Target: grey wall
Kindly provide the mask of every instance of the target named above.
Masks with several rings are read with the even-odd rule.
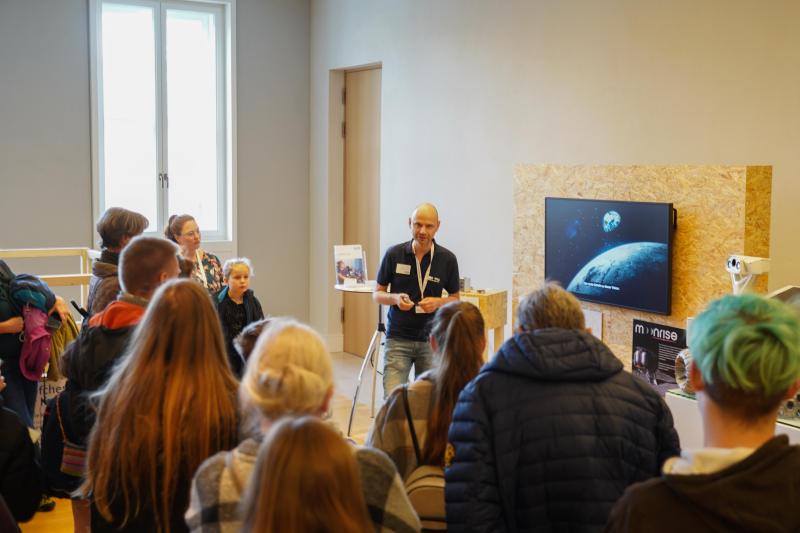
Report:
[[[0,0],[0,248],[12,247],[88,246],[92,241],[89,69],[86,0]]]
[[[307,0],[237,0],[238,68],[237,92],[238,122],[238,253],[252,258],[257,273],[253,285],[266,313],[292,315],[307,321],[309,300],[308,281],[308,192],[310,8]]]
[[[88,14],[88,0],[0,0],[0,239],[0,247],[90,246],[97,238],[92,229]],[[252,284],[267,313],[293,315],[305,320],[308,314],[308,250],[309,2],[302,0],[237,0],[238,78],[237,82],[238,252],[253,259],[258,275]]]
[[[439,240],[458,255],[461,270],[477,287],[512,288],[513,172],[518,163],[610,164],[774,164],[770,286],[800,283],[796,206],[800,204],[800,33],[796,29],[800,3],[790,0],[764,2],[620,0],[597,2],[593,0],[454,0],[397,2],[390,0],[318,0],[312,2],[311,100],[311,207],[323,214],[312,219],[311,284],[326,288],[330,279],[328,258],[336,237],[320,239],[339,214],[326,206],[328,191],[336,189],[328,169],[329,70],[382,61],[381,248],[409,238],[405,222],[413,206],[424,199],[438,204],[443,219]],[[311,291],[311,323],[332,335],[337,332],[338,297],[332,291]],[[727,277],[722,264],[717,266],[717,275]]]

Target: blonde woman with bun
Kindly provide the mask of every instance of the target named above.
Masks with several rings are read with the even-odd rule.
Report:
[[[249,358],[239,390],[239,396],[244,428],[249,437],[232,451],[218,453],[204,462],[197,472],[192,484],[190,506],[185,519],[191,531],[239,532],[243,525],[243,515],[238,511],[246,489],[255,469],[260,442],[273,424],[282,417],[310,415],[319,418],[328,411],[333,393],[333,373],[331,356],[319,335],[309,327],[291,319],[275,319],[261,334]],[[353,446],[351,450],[357,464],[367,511],[374,531],[414,532],[420,530],[420,523],[409,502],[402,483],[392,462],[384,453],[377,450]],[[298,505],[313,505],[306,494],[294,494]],[[331,460],[325,452],[305,460],[315,462]]]
[[[191,278],[201,283],[211,295],[217,293],[223,288],[223,272],[220,260],[217,256],[201,248],[201,233],[198,224],[193,216],[186,214],[180,215],[171,215],[164,233],[166,238],[179,245],[181,259],[192,263]]]
[[[299,418],[287,417],[274,424],[260,446],[255,471],[246,491],[241,510],[244,517],[244,532],[272,533],[285,532],[312,532],[363,533],[372,529],[363,495],[358,469],[351,447],[331,426],[317,417],[307,415]],[[312,457],[324,457],[325,461],[308,461]]]

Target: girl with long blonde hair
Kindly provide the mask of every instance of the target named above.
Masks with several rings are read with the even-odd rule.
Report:
[[[308,326],[290,319],[274,319],[262,332],[249,358],[239,391],[242,414],[249,436],[232,451],[218,453],[203,463],[193,480],[190,507],[185,516],[191,531],[240,532],[244,515],[230,511],[239,508],[249,481],[253,478],[260,443],[271,428],[282,418],[289,416],[308,416],[320,419],[328,412],[333,392],[333,372],[331,356],[320,336]],[[307,468],[303,475],[330,479],[329,462],[339,463],[342,450],[348,450],[358,468],[361,484],[363,512],[373,520],[365,530],[408,532],[420,531],[419,521],[411,506],[395,467],[385,455],[372,449],[352,446],[339,434],[335,445],[333,436],[324,437],[330,446],[319,447],[317,442],[304,442],[295,438],[293,446],[317,450],[293,455],[292,470]],[[309,514],[318,503],[316,492],[302,493],[292,489],[293,506],[303,506]],[[271,500],[261,500],[258,504],[260,513],[281,513],[281,509],[268,507],[284,504]],[[327,481],[320,481],[320,485],[314,489],[336,497]],[[335,446],[335,457],[328,457],[328,449]],[[345,503],[330,502],[331,510]],[[288,492],[292,481],[279,489]],[[352,498],[342,493],[341,498]]]
[[[245,532],[272,533],[307,533],[320,532],[363,533],[374,529],[367,514],[357,465],[351,448],[331,426],[317,417],[304,416],[299,418],[285,418],[273,425],[260,448],[254,472],[242,502]]]
[[[134,334],[127,352],[121,359],[105,387],[95,395],[99,400],[97,419],[89,439],[87,474],[78,494],[92,499],[92,531],[186,531],[183,515],[188,505],[191,476],[205,458],[235,445],[237,433],[236,382],[229,368],[220,325],[210,297],[201,285],[189,280],[173,280],[159,288]]]

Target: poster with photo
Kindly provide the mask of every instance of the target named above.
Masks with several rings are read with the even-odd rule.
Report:
[[[336,280],[336,285],[352,285],[365,284],[367,279],[366,263],[363,250],[361,245],[334,245],[334,261]]]
[[[686,347],[686,330],[681,328],[638,320],[633,320],[632,353],[632,370],[634,375],[646,381],[655,388],[663,395],[669,390],[677,387],[675,376],[675,360],[678,353]]]

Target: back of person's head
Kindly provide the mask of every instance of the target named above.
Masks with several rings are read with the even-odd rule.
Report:
[[[436,407],[429,410],[427,434],[422,453],[422,459],[425,464],[444,465],[448,431],[457,399],[463,387],[477,375],[483,363],[483,352],[485,345],[484,320],[478,308],[470,303],[457,301],[448,303],[437,310],[432,322],[431,335],[436,344],[434,359],[436,364],[433,371],[434,391],[431,400]]]
[[[238,257],[226,260],[223,266],[223,275],[225,279],[229,279],[234,268],[239,267],[247,267],[250,277],[255,277],[251,261],[246,257]]]
[[[177,274],[178,265],[177,260],[178,246],[164,239],[152,237],[138,236],[131,240],[121,253],[119,263],[119,276],[120,284],[123,290],[135,295],[147,298],[167,279]],[[165,272],[168,276],[162,276]]]
[[[350,533],[362,533],[373,529],[368,516],[358,469],[351,447],[334,429],[317,417],[304,416],[299,418],[284,418],[272,426],[260,447],[256,466],[242,501],[243,531],[265,533],[332,531]]]
[[[171,215],[165,228],[165,234],[166,238],[175,243],[177,243],[177,237],[180,236],[184,224],[189,221],[195,221],[193,216],[186,214],[179,215]]]
[[[272,318],[268,317],[248,324],[234,340],[234,347],[246,362],[249,358],[259,337],[265,328],[272,322]]]
[[[178,254],[177,259],[179,267],[179,271],[178,278],[190,278],[194,269],[195,264],[192,260],[186,259]]]
[[[712,302],[707,309],[693,320],[688,332],[688,342],[695,366],[699,370],[704,386],[704,391],[718,406],[746,422],[773,415],[787,392],[800,378],[800,323],[796,309],[784,303],[752,294],[737,295],[729,295]]]
[[[546,281],[540,288],[533,291],[521,299],[517,309],[517,320],[519,329],[523,331],[532,331],[538,329],[551,328],[574,329],[585,329],[585,320],[583,312],[577,299],[556,282]]]
[[[274,319],[261,335],[250,356],[240,387],[240,399],[244,413],[249,422],[256,424],[263,418],[272,420],[288,415],[321,414],[333,388],[332,358],[321,337],[310,327],[291,319]]]
[[[229,366],[220,325],[210,297],[201,285],[191,280],[172,280],[159,288],[134,333],[127,352],[120,358],[105,387],[95,395],[99,400],[97,419],[89,439],[87,475],[79,493],[92,498],[100,514],[107,520],[130,520],[144,506],[151,508],[161,529],[168,529],[170,508],[179,480],[186,480],[210,454],[235,446],[237,434],[236,383]],[[122,509],[123,516],[112,516],[112,509]]]
[[[119,207],[109,207],[101,216],[96,225],[96,229],[101,238],[100,246],[105,249],[117,249],[121,247],[125,238],[131,238],[141,234],[148,227],[149,222],[145,216],[139,213]]]

